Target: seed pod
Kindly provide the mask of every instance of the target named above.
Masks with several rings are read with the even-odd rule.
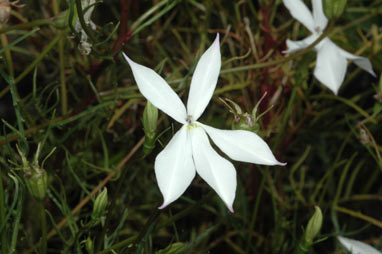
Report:
[[[39,142],[37,149],[34,159],[32,163],[29,162],[24,154],[16,144],[16,147],[18,152],[21,157],[22,161],[22,166],[21,168],[24,172],[24,177],[25,183],[29,192],[30,192],[31,196],[38,200],[43,200],[46,195],[48,185],[47,184],[48,180],[48,176],[46,171],[41,167],[40,167],[38,163],[38,159],[41,149],[40,143]],[[55,150],[53,149],[51,153]]]
[[[340,17],[344,11],[345,8],[347,3],[347,0],[324,0],[323,2],[325,15],[326,15],[328,19],[336,19]]]
[[[47,190],[48,175],[44,169],[36,168],[29,171],[25,172],[24,177],[26,185],[32,197],[33,197],[38,200],[42,200],[45,198]]]

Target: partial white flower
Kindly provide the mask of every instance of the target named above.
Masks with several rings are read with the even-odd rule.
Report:
[[[94,5],[95,7],[96,0],[81,0],[81,5],[84,12],[84,18],[83,16],[86,25],[89,26],[93,30],[97,29],[95,23],[91,20],[91,16],[94,10]],[[90,54],[92,46],[93,45],[88,42],[88,36],[84,30],[83,29],[79,20],[78,18],[75,27],[76,32],[80,32],[81,34],[80,44],[78,45],[79,51],[80,49],[81,54],[86,55]]]
[[[183,125],[164,149],[155,159],[155,172],[160,190],[164,198],[164,202],[159,208],[163,208],[180,197],[191,183],[197,172],[218,194],[231,212],[236,190],[236,172],[232,163],[218,154],[212,147],[209,140],[208,135],[222,151],[233,160],[266,165],[286,165],[277,161],[269,147],[259,136],[252,132],[240,130],[221,130],[203,124],[197,121],[209,103],[215,89],[221,65],[219,34],[213,43],[200,59],[196,67],[191,83],[187,109],[178,96],[171,88],[166,81],[151,69],[134,62],[124,54],[125,57],[131,68],[139,89],[143,96],[158,108]]]
[[[367,58],[354,55],[340,48],[328,38],[325,38],[313,48],[317,53],[317,60],[314,75],[317,79],[336,94],[344,79],[347,67],[347,60],[352,60],[357,65],[374,76],[376,76],[373,70],[370,62]],[[283,3],[290,12],[292,16],[305,26],[312,34],[305,39],[298,41],[292,41],[288,39],[286,42],[288,49],[284,52],[288,53],[292,53],[303,49],[307,47],[320,37],[320,36],[325,29],[328,23],[328,21],[323,11],[322,0],[312,0],[312,8],[313,12],[312,14],[302,0],[283,0]]]
[[[347,238],[346,237],[338,236],[338,239],[343,246],[349,251],[353,254],[382,254],[382,253],[373,247],[360,241]]]

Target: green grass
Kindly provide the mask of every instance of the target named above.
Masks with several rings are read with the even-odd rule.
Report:
[[[97,26],[94,31],[85,21],[86,9],[77,13],[81,0],[24,1],[23,7],[11,6],[10,21],[0,25],[1,59],[0,117],[2,121],[0,143],[0,235],[1,253],[154,253],[158,254],[195,253],[346,253],[335,237],[341,235],[363,241],[381,250],[382,204],[382,100],[382,37],[382,0],[349,0],[343,16],[332,22],[325,34],[347,51],[369,58],[378,77],[374,78],[351,63],[338,97],[312,77],[316,56],[311,47],[296,54],[284,55],[285,39],[303,39],[310,33],[291,17],[281,1],[204,1],[188,0],[120,1],[114,0],[96,4],[92,19]],[[130,69],[120,53],[124,52],[136,62],[154,69],[163,76],[185,102],[193,71],[200,56],[211,44],[217,32],[221,37],[222,69],[214,96],[200,121],[218,128],[231,129],[235,118],[218,98],[229,98],[249,114],[266,91],[266,96],[259,108],[258,114],[273,106],[259,121],[259,134],[270,146],[279,160],[289,163],[286,167],[271,167],[234,162],[237,171],[238,185],[234,207],[235,213],[231,214],[216,194],[198,175],[182,197],[163,210],[156,209],[163,201],[154,175],[154,159],[180,126],[160,111],[154,149],[145,157],[143,151],[145,133],[141,122],[146,101],[138,90]],[[304,233],[316,206],[321,208],[323,215],[322,229],[311,244],[306,244]],[[36,180],[35,188],[46,188],[46,195],[39,200],[29,188],[36,168],[48,174],[46,183]],[[82,55],[79,46],[82,34],[75,29],[78,16],[92,46],[90,55]],[[108,201],[104,213],[95,215],[92,207],[103,187],[107,187]],[[34,158],[39,142],[42,148],[36,165]],[[16,148],[16,143],[27,160],[24,164]]]

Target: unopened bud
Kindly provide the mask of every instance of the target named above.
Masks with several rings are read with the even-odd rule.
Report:
[[[320,230],[323,222],[323,216],[321,210],[318,206],[315,206],[315,211],[313,215],[309,221],[307,225],[306,231],[305,234],[305,239],[304,239],[307,245],[309,246],[313,244],[313,239],[316,237]]]
[[[146,156],[151,153],[155,146],[156,135],[158,116],[158,109],[152,104],[151,104],[148,100],[144,110],[143,117],[143,124],[145,135],[145,141],[143,147],[144,156]]]
[[[328,19],[336,19],[340,17],[344,11],[345,8],[347,3],[347,0],[324,0],[323,2],[325,15],[326,15]]]
[[[104,211],[107,206],[108,202],[107,190],[106,186],[103,191],[97,196],[95,201],[94,203],[92,217],[97,220],[103,215]]]
[[[89,254],[93,254],[94,252],[94,243],[90,237],[88,237],[85,241],[85,247],[87,251]]]

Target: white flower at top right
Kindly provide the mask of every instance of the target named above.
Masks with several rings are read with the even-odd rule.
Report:
[[[318,80],[336,94],[344,79],[347,67],[347,60],[351,60],[358,66],[371,74],[371,75],[376,76],[373,70],[370,62],[367,58],[354,55],[342,49],[332,42],[329,38],[325,37],[322,41],[315,46],[314,49],[317,53],[317,58],[314,75]],[[302,0],[283,0],[284,4],[294,18],[304,25],[312,34],[303,40],[297,41],[287,40],[286,43],[288,48],[284,53],[292,53],[303,49],[309,46],[317,39],[318,39],[328,24],[328,20],[324,13],[323,9],[322,0],[312,0],[312,13],[307,7]]]

